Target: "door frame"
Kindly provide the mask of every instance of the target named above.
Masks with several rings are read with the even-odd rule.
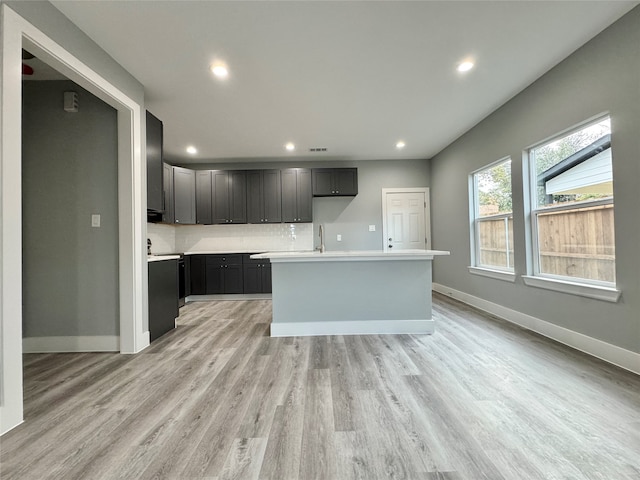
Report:
[[[22,102],[21,51],[23,45],[54,68],[117,110],[118,132],[118,199],[119,257],[118,258],[120,353],[136,353],[149,345],[149,332],[143,330],[148,311],[147,298],[147,266],[145,246],[146,230],[146,176],[144,168],[143,122],[144,106],[111,83],[5,4],[1,4],[0,16],[2,40],[0,50],[0,72],[2,88],[0,95],[0,261],[2,273],[0,277],[0,342],[2,347],[0,375],[0,435],[23,422],[22,351],[22,221],[21,157]]]
[[[399,187],[397,188],[382,188],[382,239],[383,251],[385,252],[389,251],[387,244],[387,242],[383,239],[388,238],[387,211],[387,195],[395,193],[424,193],[425,203],[425,235],[426,241],[425,246],[429,251],[431,247],[430,212],[430,202],[429,187]]]

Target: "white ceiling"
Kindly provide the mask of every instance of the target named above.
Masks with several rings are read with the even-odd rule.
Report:
[[[148,109],[164,122],[166,158],[192,163],[260,159],[358,159],[429,158],[639,3],[635,1],[353,1],[87,1],[53,0],[53,4],[145,86]],[[212,75],[208,66],[219,59],[229,66],[230,76],[223,82]],[[474,58],[477,67],[463,75],[455,70],[457,63],[468,57]],[[184,152],[187,145],[195,145],[200,153],[192,157]],[[292,153],[283,150],[285,142],[294,142],[297,150]],[[326,153],[309,153],[310,147],[327,147]],[[406,146],[401,152],[395,148],[397,140],[405,140]]]

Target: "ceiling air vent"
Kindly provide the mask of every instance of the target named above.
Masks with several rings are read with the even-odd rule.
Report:
[[[314,147],[309,149],[310,152],[326,152],[327,150],[327,148],[325,147]]]

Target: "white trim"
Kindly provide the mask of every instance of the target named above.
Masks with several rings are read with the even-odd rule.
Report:
[[[271,337],[304,336],[345,335],[390,334],[430,334],[434,332],[435,323],[433,319],[420,319],[416,320],[367,320],[304,322],[293,322],[271,323]]]
[[[31,337],[23,338],[23,353],[43,353],[66,352],[119,352],[120,341],[119,336],[59,336],[55,337]]]
[[[499,280],[511,282],[515,282],[516,278],[516,274],[513,272],[504,271],[486,268],[480,267],[468,266],[469,273]]]
[[[0,288],[0,435],[5,433],[23,422],[23,383],[21,337],[22,339],[22,237],[21,162],[21,79],[18,72],[21,60],[22,30],[18,16],[3,3],[0,7],[0,76],[0,171],[0,263],[1,267]]]
[[[564,293],[615,303],[618,301],[621,295],[621,291],[615,288],[596,285],[586,284],[557,279],[534,276],[522,276],[525,285],[554,291]]]
[[[424,193],[425,209],[425,249],[429,249],[433,247],[433,244],[431,236],[430,221],[430,191],[428,187],[409,187],[403,188],[399,187],[397,188],[382,188],[381,194],[382,202],[382,243],[383,251],[388,251],[387,243],[385,239],[388,238],[387,230],[386,195],[389,193]]]
[[[640,354],[605,342],[520,312],[508,308],[451,288],[437,283],[433,283],[433,290],[437,292],[448,296],[539,334],[605,361],[640,375]]]
[[[0,380],[0,435],[22,422],[22,328],[21,233],[22,229],[21,202],[21,79],[20,70],[22,46],[116,109],[118,114],[119,292],[120,318],[120,352],[133,354],[149,345],[142,328],[147,315],[146,216],[146,172],[144,168],[143,89],[141,85],[139,102],[126,94],[14,11],[7,4],[1,4],[0,16],[2,40],[0,44],[1,76],[0,113],[0,253],[2,273],[0,287],[0,333],[2,345]]]

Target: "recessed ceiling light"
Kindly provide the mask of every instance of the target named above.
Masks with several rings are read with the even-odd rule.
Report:
[[[211,70],[214,75],[219,78],[223,78],[227,77],[229,72],[227,68],[224,64],[216,63],[211,65]]]
[[[295,150],[295,145],[292,143],[290,142],[285,145],[285,149],[288,151],[292,151]]]
[[[463,61],[458,65],[457,70],[460,72],[466,72],[470,70],[474,67],[474,63],[471,61]]]
[[[189,146],[186,148],[186,152],[190,154],[195,154],[197,153],[197,149],[193,146]]]
[[[396,144],[396,148],[399,149],[401,149],[405,147],[405,142],[403,141],[398,141]]]

